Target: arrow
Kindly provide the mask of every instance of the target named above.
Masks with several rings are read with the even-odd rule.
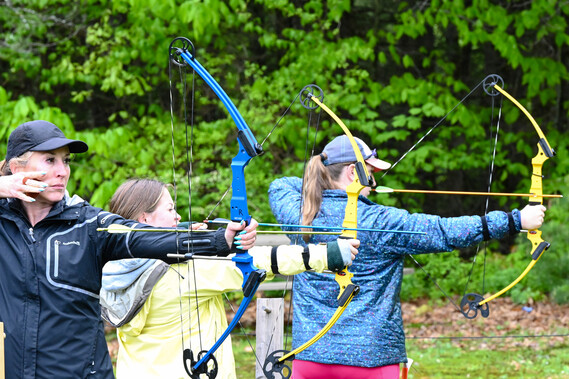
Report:
[[[112,224],[107,228],[97,228],[97,231],[102,232],[107,232],[113,234],[136,232],[155,232],[178,233],[189,233],[212,232],[212,230],[204,229],[192,230],[184,228],[133,228],[120,224]],[[341,232],[323,232],[301,231],[296,231],[292,233],[289,231],[276,231],[256,230],[257,234],[314,234],[335,235],[341,235]]]
[[[532,197],[555,198],[563,198],[563,196],[558,194],[546,194],[540,195],[529,193],[511,193],[489,192],[479,192],[457,191],[424,190],[402,189],[395,189],[388,187],[380,186],[375,187],[371,190],[379,193],[414,193],[437,194],[460,195],[489,196],[499,196],[522,197]]]
[[[354,228],[339,227],[323,226],[312,226],[292,224],[264,223],[258,223],[259,226],[274,227],[282,227],[303,228],[307,228],[321,230],[342,230],[363,231],[376,232],[393,233],[414,234],[424,235],[428,234],[424,232],[400,230],[380,229]],[[325,232],[314,232],[310,231],[306,232],[302,231],[287,231],[284,233],[291,234],[330,234]],[[222,220],[223,221],[215,220],[204,220],[203,223],[220,224],[226,224],[230,221]],[[333,232],[333,234],[340,234],[342,233],[337,233]]]

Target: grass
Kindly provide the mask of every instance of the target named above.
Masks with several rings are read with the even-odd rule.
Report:
[[[239,378],[255,378],[255,366],[256,358],[253,349],[255,349],[255,336],[249,336],[246,338],[240,334],[232,334],[232,338],[233,350],[235,359],[237,376]],[[248,337],[249,341],[246,341]]]
[[[569,378],[569,343],[565,342],[551,347],[545,337],[531,348],[525,347],[514,347],[515,341],[511,339],[497,340],[493,339],[477,340],[460,340],[460,344],[454,341],[434,340],[426,342],[422,340],[407,340],[407,346],[408,356],[413,358],[415,362],[411,368],[409,378],[553,378]]]
[[[407,355],[414,360],[409,375],[409,379],[436,378],[527,378],[556,379],[569,377],[569,341],[566,337],[555,343],[547,338],[532,338],[530,344],[523,344],[517,338],[496,339],[492,338],[467,340],[439,340],[407,339]],[[255,377],[255,357],[249,344],[244,337],[236,334],[232,338],[238,379],[247,379]],[[254,337],[248,336],[254,349]]]
[[[543,306],[531,325],[539,326],[538,330],[528,330],[528,324],[523,323],[523,313],[516,315],[512,309],[500,314],[497,310],[506,308],[505,303],[495,309],[495,316],[500,319],[498,326],[514,323],[518,328],[499,328],[493,330],[488,320],[476,320],[485,326],[472,335],[510,335],[508,338],[494,338],[490,337],[465,339],[421,338],[412,336],[421,336],[420,330],[424,331],[428,325],[420,321],[406,323],[407,340],[406,344],[408,356],[414,360],[409,375],[409,379],[438,378],[528,378],[552,379],[569,378],[569,340],[567,336],[550,338],[546,337],[534,338],[517,338],[516,335],[530,334],[541,335],[552,333],[559,335],[569,335],[569,327],[566,316],[567,312],[566,308],[547,308]],[[255,342],[254,329],[238,329],[232,335],[233,348],[236,364],[237,378],[242,379],[255,378]],[[446,332],[442,335],[462,335],[471,328],[466,328],[460,320],[449,319],[447,323],[437,323]],[[116,338],[115,333],[108,333],[108,341]],[[421,335],[431,336],[437,333],[430,331]],[[554,325],[546,329],[550,317]],[[517,317],[516,321],[511,321],[508,315]],[[433,310],[429,308],[428,314],[432,314]],[[289,325],[287,332],[291,333]],[[258,357],[260,361],[265,357]]]

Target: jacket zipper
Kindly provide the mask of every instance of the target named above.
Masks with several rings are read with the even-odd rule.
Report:
[[[34,232],[33,227],[30,227],[29,230],[29,234],[31,238],[33,243],[37,242],[36,241],[34,237]]]

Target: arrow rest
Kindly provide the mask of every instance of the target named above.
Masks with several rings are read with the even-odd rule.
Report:
[[[465,317],[469,319],[473,319],[477,317],[479,310],[482,317],[487,318],[489,315],[489,307],[487,303],[480,305],[480,303],[485,299],[481,295],[474,293],[470,293],[463,296],[460,305],[460,310]]]
[[[323,90],[318,86],[314,84],[309,84],[302,89],[300,93],[300,102],[306,109],[313,110],[317,109],[320,106],[312,101],[312,97],[318,98],[323,103],[324,95]]]
[[[267,357],[263,366],[263,372],[268,379],[275,379],[280,377],[274,374],[279,374],[284,379],[290,378],[292,371],[289,365],[285,364],[285,362],[294,360],[294,355],[289,356],[284,360],[281,361],[282,357],[290,353],[289,351],[285,350],[276,350]]]
[[[171,43],[169,47],[169,54],[171,62],[176,65],[181,67],[187,65],[187,63],[181,56],[182,51],[188,51],[192,58],[195,57],[195,48],[192,42],[188,38],[184,37],[176,37]],[[180,41],[181,47],[173,46],[179,43]]]
[[[198,354],[197,359],[194,359],[193,352],[189,349],[185,349],[183,352],[183,360],[185,369],[188,375],[193,379],[199,379],[200,375],[204,374],[208,378],[216,378],[218,371],[218,364],[214,355],[210,355],[208,359],[202,363],[199,367],[196,368],[194,367],[202,358],[208,351],[207,350],[203,350]],[[208,372],[208,364],[210,360],[212,363],[212,367]],[[188,367],[187,363],[188,359],[190,362],[190,366]]]

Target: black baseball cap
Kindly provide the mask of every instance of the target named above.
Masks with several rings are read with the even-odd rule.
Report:
[[[82,153],[88,151],[88,146],[84,141],[67,139],[62,131],[55,125],[49,122],[41,120],[35,120],[24,123],[18,126],[9,136],[6,157],[6,162],[9,162],[12,158],[20,156],[29,151],[50,151],[60,148],[68,145],[70,153]]]

